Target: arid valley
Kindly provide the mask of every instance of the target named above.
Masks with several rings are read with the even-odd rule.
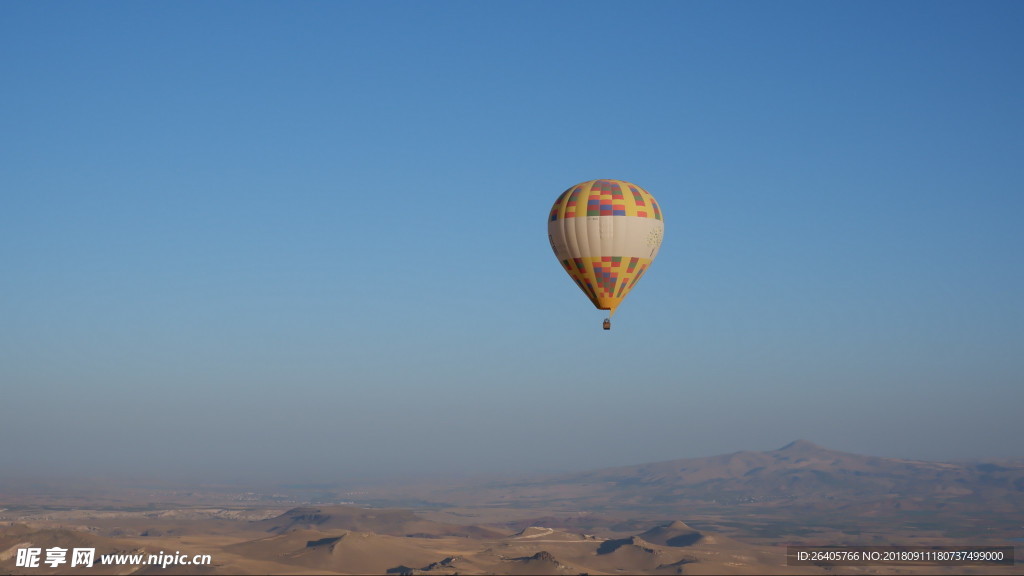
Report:
[[[0,503],[0,573],[21,574],[456,574],[861,574],[1022,574],[1021,565],[896,563],[845,566],[787,565],[787,546],[879,546],[1008,547],[1024,538],[1024,462],[930,462],[889,459],[843,453],[798,440],[778,450],[672,461],[567,475],[433,485],[413,484],[364,487],[278,486],[270,490],[221,486],[186,487],[97,484],[52,485],[5,481]],[[70,566],[69,560],[47,563],[47,549],[95,549],[93,566]],[[40,549],[37,566],[25,566],[24,548]],[[149,554],[168,565],[152,564]]]
[[[1024,0],[829,1],[407,0],[0,2],[0,576],[195,574],[288,575],[994,574],[1024,576]]]

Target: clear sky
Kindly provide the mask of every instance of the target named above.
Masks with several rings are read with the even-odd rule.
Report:
[[[1024,2],[23,2],[3,1],[0,12],[0,471],[36,475],[153,475],[210,480],[324,481],[420,474],[500,474],[565,471],[778,447],[798,438],[861,454],[929,459],[1024,457]],[[612,331],[555,260],[546,237],[546,215],[559,192],[595,177],[629,180],[654,193],[665,213],[666,235],[658,259],[616,314]]]

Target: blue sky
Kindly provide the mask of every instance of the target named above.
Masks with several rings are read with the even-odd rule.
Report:
[[[1024,5],[1018,2],[402,2],[40,3],[0,2],[0,384],[0,469],[31,475],[156,475],[197,479],[344,480],[416,474],[504,474],[570,470],[779,447],[797,437],[847,451],[914,459],[1023,457],[1024,351],[1024,76]],[[554,259],[546,239],[545,215],[561,190],[594,177],[629,180],[653,192],[666,214],[666,238],[658,259],[617,313],[612,332]]]

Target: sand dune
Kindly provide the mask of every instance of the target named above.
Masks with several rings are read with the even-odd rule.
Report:
[[[497,567],[497,573],[508,574],[537,575],[560,574],[578,574],[579,570],[575,567],[564,564],[559,561],[550,553],[546,551],[541,551],[531,556],[509,559],[505,560],[503,564]]]
[[[699,531],[695,530],[679,520],[666,525],[653,528],[638,536],[644,540],[653,544],[672,547],[683,547],[692,545],[697,543],[704,537]]]

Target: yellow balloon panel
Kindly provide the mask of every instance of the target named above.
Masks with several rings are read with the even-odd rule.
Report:
[[[561,262],[565,270],[598,309],[614,311],[647,270],[653,260],[639,257],[624,258],[617,256],[563,259]]]
[[[593,180],[568,188],[557,198],[549,214],[548,229],[552,249],[565,270],[598,309],[614,311],[649,267],[660,247],[664,232],[664,224],[660,206],[651,194],[635,184],[618,180]]]
[[[593,180],[576,185],[564,191],[555,202],[549,217],[549,222],[564,218],[596,216],[632,216],[662,220],[660,206],[651,194],[637,185],[617,180]]]

